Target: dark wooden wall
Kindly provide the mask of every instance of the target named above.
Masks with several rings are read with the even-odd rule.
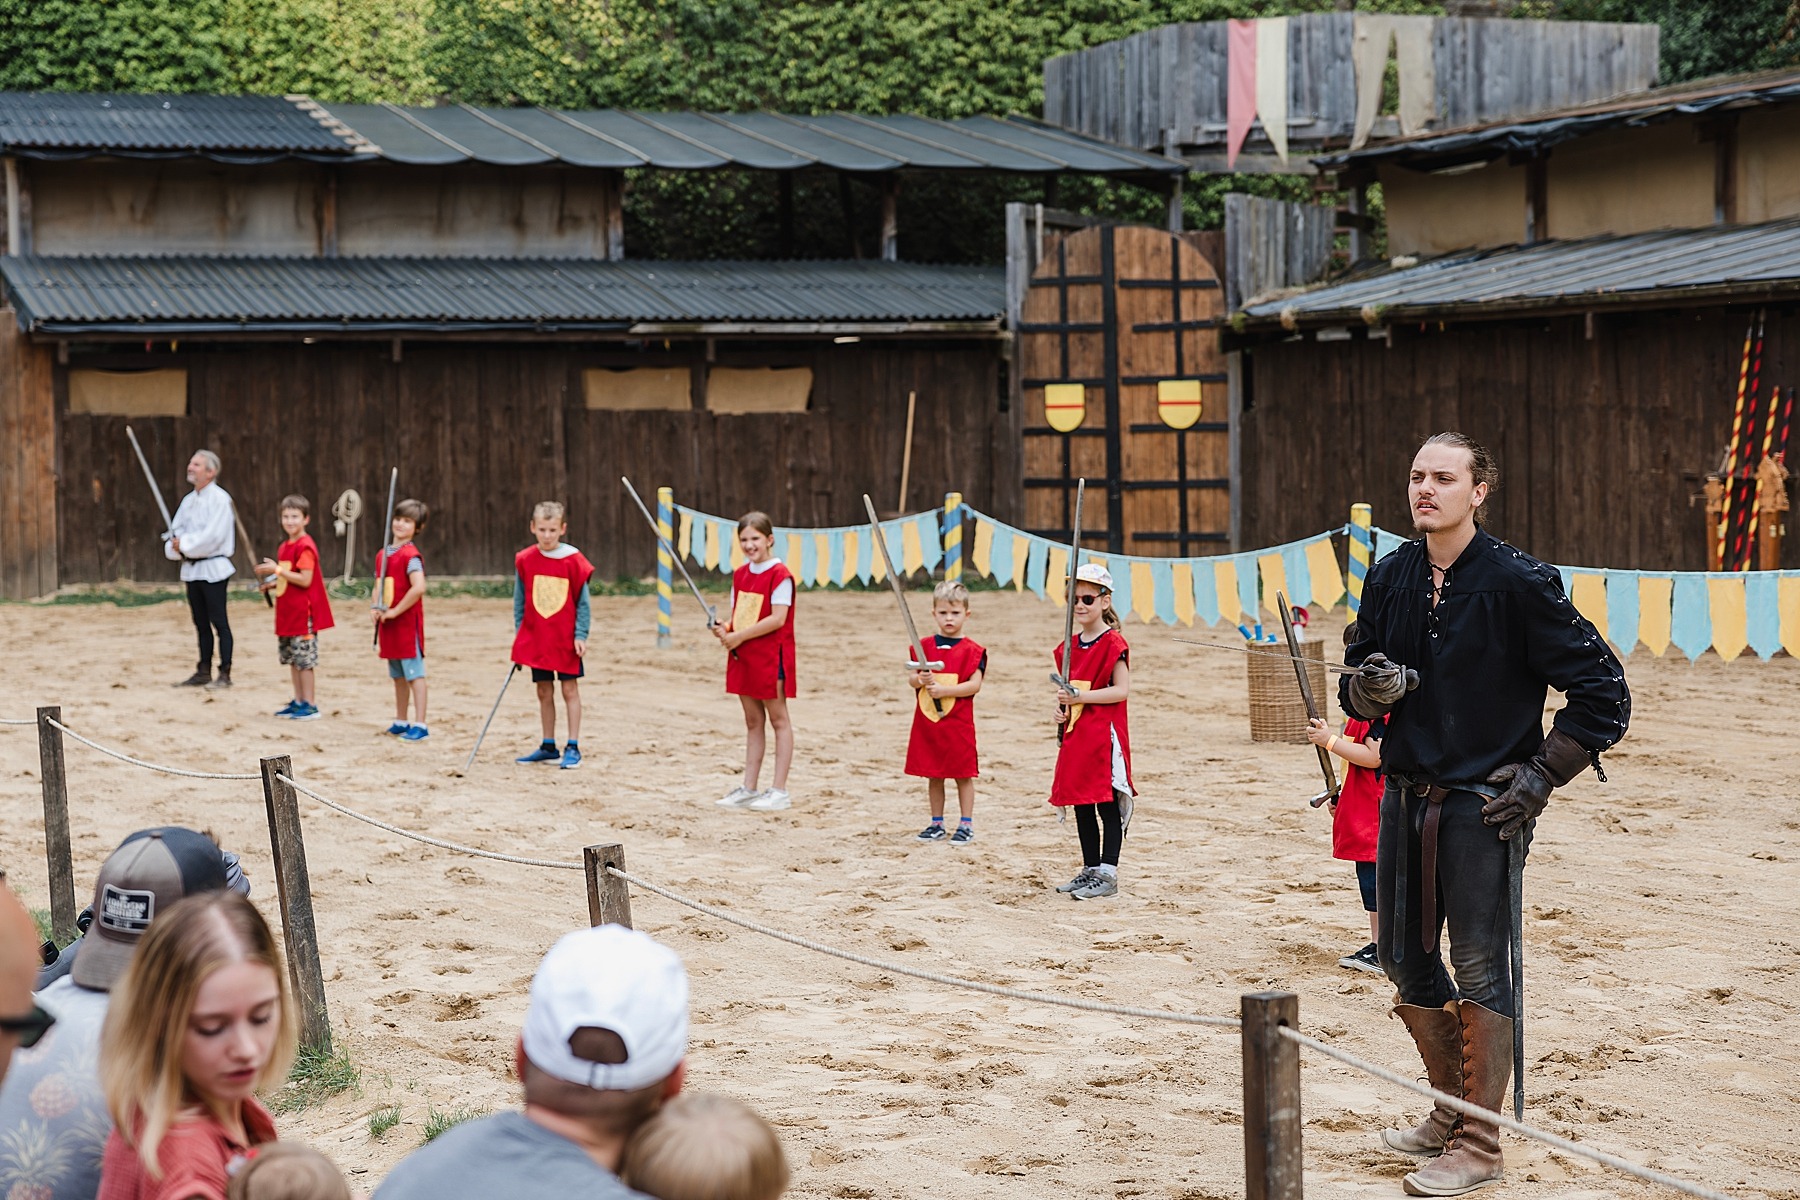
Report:
[[[313,502],[313,531],[329,574],[342,573],[344,547],[332,532],[329,505],[346,486],[362,492],[365,512],[358,529],[358,574],[368,575],[381,535],[388,469],[400,467],[400,493],[429,503],[431,520],[418,541],[430,572],[459,575],[504,573],[528,538],[529,509],[540,499],[562,499],[569,508],[569,535],[607,579],[654,570],[654,542],[617,481],[626,473],[650,501],[657,485],[673,486],[678,502],[727,516],[762,507],[780,524],[808,526],[857,523],[865,489],[886,509],[897,501],[907,391],[919,393],[908,508],[931,507],[950,489],[1003,518],[1016,519],[1017,455],[995,342],[849,344],[718,344],[716,366],[810,366],[815,374],[810,412],[799,414],[727,416],[705,412],[609,412],[585,408],[581,372],[590,367],[691,365],[704,372],[700,347],[640,352],[567,344],[407,344],[397,365],[386,343],[218,346],[149,355],[74,355],[71,366],[185,366],[189,372],[188,416],[132,421],[172,507],[186,491],[181,472],[195,447],[212,447],[224,460],[220,482],[236,499],[260,553],[267,554],[280,536],[276,504],[294,490]],[[66,369],[57,368],[57,402],[62,415],[63,486],[60,492],[62,582],[174,579],[177,566],[161,557],[158,518],[123,431],[124,419],[67,414]]]
[[[1293,341],[1263,344],[1247,355],[1251,406],[1240,419],[1244,546],[1266,545],[1343,523],[1353,501],[1370,501],[1377,525],[1408,533],[1406,481],[1412,455],[1423,437],[1447,429],[1459,429],[1487,445],[1498,459],[1502,484],[1489,502],[1491,531],[1545,560],[1572,566],[1697,570],[1706,568],[1702,507],[1688,503],[1705,471],[1716,469],[1730,430],[1749,308],[1722,308],[1681,313],[1596,315],[1591,340],[1580,316],[1516,324],[1394,329],[1391,347],[1358,331],[1346,342]],[[1800,386],[1800,313],[1790,309],[1768,312],[1762,388]],[[1784,565],[1800,567],[1800,548],[1788,539]]]
[[[0,306],[0,598],[21,599],[47,594],[57,587],[56,414],[52,397],[52,350],[30,344],[20,333],[16,315],[10,307]]]

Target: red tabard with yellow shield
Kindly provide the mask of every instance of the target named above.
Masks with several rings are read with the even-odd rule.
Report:
[[[312,584],[304,589],[277,575],[274,589],[276,637],[307,637],[334,626],[334,622],[316,544],[310,536],[303,533],[299,537],[283,543],[276,553],[276,560],[282,570],[298,572],[311,569],[315,572]]]
[[[929,693],[921,688],[916,694],[913,722],[904,770],[908,775],[932,779],[962,779],[979,777],[973,698],[943,698],[937,702],[943,712],[936,711]],[[933,678],[942,685],[955,686],[968,680],[978,671],[985,670],[986,650],[971,638],[947,639],[938,636],[924,642],[928,658],[945,663],[943,671],[933,671]],[[912,655],[910,644],[905,650],[908,660]]]
[[[756,699],[792,698],[796,693],[794,608],[790,606],[786,621],[780,629],[742,643],[727,659],[726,692]],[[772,612],[772,595],[779,585],[794,578],[785,565],[778,561],[760,574],[752,571],[748,562],[736,569],[733,576],[732,611],[726,631],[746,629]]]
[[[573,675],[581,670],[581,658],[575,653],[574,644],[579,594],[592,576],[593,566],[579,551],[553,559],[534,545],[520,551],[515,558],[515,570],[524,590],[524,613],[513,643],[511,658],[514,664]]]
[[[424,644],[423,600],[393,619],[380,623],[378,632],[379,655],[382,659],[404,659],[424,655]],[[422,558],[414,543],[407,542],[390,549],[382,566],[382,578],[380,582],[384,607],[390,610],[406,594],[410,586],[408,571],[411,563]]]
[[[1116,732],[1124,760],[1128,783],[1132,779],[1127,703],[1114,704],[1078,705],[1072,707],[1056,763],[1050,803],[1059,806],[1099,804],[1113,799],[1111,737]],[[1054,647],[1053,658],[1058,670],[1082,692],[1110,686],[1116,665],[1128,659],[1128,643],[1118,631],[1109,629],[1092,643],[1084,646],[1078,635],[1074,642],[1071,670],[1062,672],[1062,645]]]

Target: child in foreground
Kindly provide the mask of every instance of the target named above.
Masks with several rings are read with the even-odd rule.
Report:
[[[1105,568],[1090,562],[1079,567],[1073,580],[1074,636],[1069,665],[1064,667],[1060,643],[1052,652],[1057,671],[1068,686],[1057,688],[1057,720],[1063,731],[1056,764],[1050,804],[1074,807],[1083,860],[1082,870],[1056,890],[1083,900],[1116,895],[1118,863],[1136,792],[1132,782],[1127,701],[1129,686],[1128,647],[1111,604],[1113,578]]]
[[[591,615],[588,584],[594,568],[578,549],[561,541],[566,532],[565,508],[559,502],[545,501],[534,506],[530,528],[536,543],[516,554],[513,602],[515,630],[511,661],[531,668],[540,708],[542,739],[540,747],[515,761],[528,764],[558,762],[563,770],[577,769],[582,761],[579,746],[581,711],[579,681],[582,676]],[[555,742],[556,690],[559,680],[568,718],[568,741],[560,755]]]
[[[665,1104],[635,1133],[625,1149],[619,1176],[627,1186],[661,1200],[776,1200],[785,1190],[790,1177],[779,1139],[770,1125],[741,1102],[719,1095],[682,1093]]]
[[[773,553],[773,525],[763,512],[750,512],[738,521],[738,541],[747,561],[733,573],[730,620],[712,630],[727,652],[726,691],[740,698],[746,725],[746,755],[743,782],[716,803],[721,806],[770,811],[787,809],[791,802],[787,784],[793,749],[793,733],[787,705],[795,690],[795,640],[792,620],[795,586],[792,574]],[[757,785],[766,747],[765,723],[775,736],[773,787],[759,792]]]
[[[1340,959],[1338,965],[1382,975],[1377,953],[1377,926],[1376,861],[1380,803],[1384,785],[1381,776],[1381,744],[1388,723],[1385,715],[1371,722],[1349,716],[1341,735],[1331,733],[1324,719],[1310,721],[1309,741],[1344,759],[1347,764],[1339,796],[1333,806],[1333,858],[1354,863],[1363,906],[1368,915],[1371,941],[1361,949]],[[1357,626],[1353,620],[1345,629],[1344,642],[1347,647],[1356,638]]]
[[[426,714],[427,694],[424,627],[422,603],[427,585],[422,559],[413,539],[427,524],[429,509],[421,500],[405,499],[395,507],[392,525],[392,546],[384,547],[378,562],[377,591],[374,604],[379,656],[386,661],[394,685],[396,717],[386,732],[407,741],[421,741],[429,736]],[[407,712],[411,700],[412,720]]]
[[[310,520],[310,504],[306,497],[291,493],[280,502],[280,521],[288,539],[278,548],[275,559],[265,559],[256,569],[263,590],[274,592],[274,614],[280,664],[289,665],[294,698],[274,715],[296,720],[318,719],[315,673],[318,660],[317,634],[334,624],[317,546],[307,531]]]
[[[968,589],[959,581],[945,580],[934,588],[933,613],[939,632],[924,645],[928,659],[944,663],[941,671],[915,669],[908,672],[916,701],[904,773],[927,779],[930,823],[915,840],[963,845],[972,842],[975,782],[979,775],[973,698],[982,688],[988,663],[986,649],[961,633],[970,611]],[[946,779],[955,781],[961,818],[954,834],[945,831]]]
[[[257,1148],[232,1178],[226,1193],[226,1200],[352,1200],[350,1190],[340,1170],[326,1156],[311,1148],[295,1142],[276,1142]]]

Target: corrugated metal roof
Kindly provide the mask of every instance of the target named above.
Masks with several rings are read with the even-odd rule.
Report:
[[[1325,169],[1370,166],[1380,163],[1447,165],[1515,152],[1539,151],[1581,136],[1611,128],[1642,125],[1724,109],[1791,103],[1800,99],[1800,71],[1784,71],[1729,77],[1650,90],[1607,101],[1535,114],[1529,117],[1389,141],[1359,150],[1315,158],[1315,164]]]
[[[74,157],[99,153],[142,154],[194,153],[218,157],[259,159],[288,155],[340,158],[358,150],[357,140],[293,99],[267,96],[159,95],[58,93],[0,93],[0,148],[9,153],[25,151],[51,157]]]
[[[863,261],[793,262],[691,262],[489,259],[363,258],[76,257],[0,257],[0,271],[25,329],[48,333],[153,332],[492,330],[627,329],[640,324],[756,323],[761,324],[996,322],[1006,307],[1002,269]]]
[[[1290,326],[1441,318],[1452,315],[1554,309],[1578,310],[1619,303],[1649,304],[1780,291],[1800,291],[1800,219],[1753,226],[1724,226],[1544,243],[1444,256],[1410,267],[1391,269],[1245,308],[1251,325],[1278,322]]]

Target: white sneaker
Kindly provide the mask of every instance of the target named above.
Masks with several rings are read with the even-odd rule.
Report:
[[[758,791],[752,791],[740,785],[735,787],[726,795],[715,802],[718,806],[732,808],[745,807],[764,794]]]
[[[755,811],[776,811],[788,809],[792,804],[788,790],[777,788],[770,788],[744,806]]]

